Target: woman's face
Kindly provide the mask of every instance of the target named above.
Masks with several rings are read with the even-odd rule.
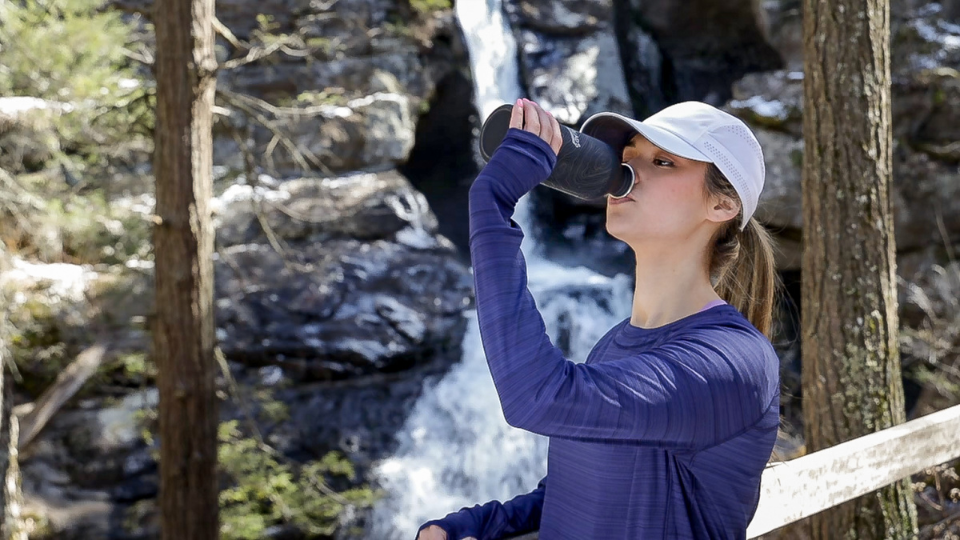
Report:
[[[709,203],[704,194],[704,185],[707,163],[688,159],[671,154],[654,145],[641,135],[637,134],[623,152],[622,159],[635,170],[635,186],[626,197],[619,199],[607,198],[607,231],[613,236],[633,246],[650,241],[674,240],[681,241],[689,237],[705,221]]]

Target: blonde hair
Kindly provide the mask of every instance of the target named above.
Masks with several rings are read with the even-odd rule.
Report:
[[[775,266],[773,240],[769,232],[752,216],[742,231],[742,204],[738,217],[722,225],[715,236],[710,257],[710,276],[716,280],[715,289],[721,298],[738,309],[750,322],[768,338],[772,338],[773,311],[776,292],[780,285]],[[708,196],[725,196],[740,202],[739,196],[732,185],[712,162],[707,168],[705,179],[705,191]]]

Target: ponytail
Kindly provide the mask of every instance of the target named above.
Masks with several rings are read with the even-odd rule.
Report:
[[[716,236],[710,261],[710,273],[716,280],[715,289],[721,298],[738,309],[758,330],[768,337],[772,337],[773,310],[778,281],[775,264],[773,239],[765,227],[752,217],[748,221],[746,226],[741,232],[742,213],[721,227]],[[712,195],[723,195],[739,200],[735,190],[715,165],[709,164],[705,184],[707,192]]]

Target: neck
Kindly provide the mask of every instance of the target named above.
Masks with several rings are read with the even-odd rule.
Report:
[[[720,298],[711,284],[708,271],[702,254],[690,252],[686,253],[665,247],[664,249],[635,251],[637,261],[636,270],[636,283],[630,325],[642,328],[654,328],[665,325],[700,311],[706,304]]]

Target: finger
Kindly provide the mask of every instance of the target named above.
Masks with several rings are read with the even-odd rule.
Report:
[[[524,115],[524,130],[539,136],[540,134],[540,127],[539,116],[536,111],[536,105],[531,101],[524,99],[523,103]]]
[[[561,127],[559,123],[551,113],[550,115],[551,126],[553,131],[553,138],[551,142],[551,146],[555,152],[558,155],[563,143]]]
[[[542,139],[550,145],[552,146],[552,142],[554,133],[552,127],[550,114],[537,104],[535,107],[538,115],[538,120],[540,125],[541,131],[539,134]]]
[[[511,115],[509,125],[510,128],[522,129],[523,125],[523,117],[524,111],[522,102],[519,98],[514,105],[511,111]]]

